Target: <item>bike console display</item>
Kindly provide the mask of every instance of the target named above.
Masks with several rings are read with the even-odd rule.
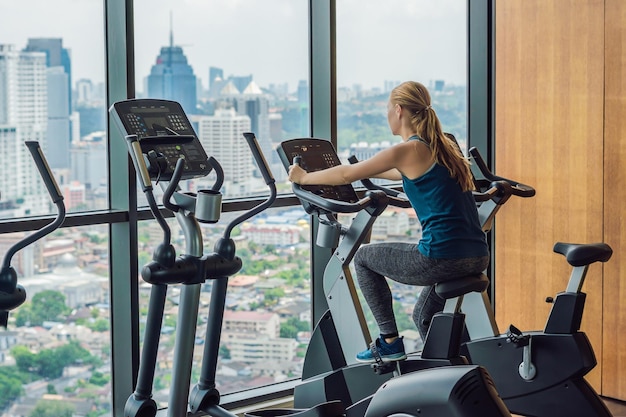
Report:
[[[292,165],[295,157],[301,157],[300,166],[308,172],[314,172],[342,164],[331,142],[327,140],[314,138],[300,138],[285,141],[281,143],[277,149],[280,158],[286,170]],[[353,203],[359,200],[351,184],[337,186],[317,185],[310,185],[302,186],[303,189],[327,199]]]
[[[180,104],[173,101],[157,99],[133,99],[114,103],[110,110],[117,125],[127,136],[136,134],[151,178],[166,181],[170,180],[178,160],[183,158],[185,163],[181,179],[187,179],[203,177],[209,174],[211,170],[207,155]]]

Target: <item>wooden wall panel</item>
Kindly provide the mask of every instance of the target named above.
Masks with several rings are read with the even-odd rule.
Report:
[[[626,314],[626,258],[623,253],[626,248],[626,69],[626,3],[622,0],[606,0],[605,27],[605,129],[604,202],[605,240],[614,250],[613,258],[604,266],[604,283],[603,350],[602,393],[607,396],[626,400]]]
[[[555,242],[595,242],[603,240],[603,136],[604,8],[602,0],[497,0],[496,5],[496,127],[495,172],[499,175],[515,179],[535,187],[538,195],[529,199],[512,198],[496,217],[495,277],[496,283],[496,315],[502,331],[511,323],[523,330],[543,329],[550,307],[545,298],[565,289],[570,270],[564,259],[551,251]],[[599,362],[602,358],[602,268],[594,265],[589,271],[584,289],[588,295],[583,327],[591,339]],[[588,378],[596,389],[600,388],[600,366]]]

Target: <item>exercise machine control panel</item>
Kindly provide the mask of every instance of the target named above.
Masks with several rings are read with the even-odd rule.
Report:
[[[338,155],[331,142],[327,140],[315,138],[301,138],[297,139],[293,139],[282,142],[277,149],[280,158],[286,170],[292,165],[295,157],[301,157],[300,166],[308,172],[313,172],[333,167],[341,164]],[[351,203],[355,203],[359,200],[357,194],[351,184],[337,186],[319,185],[310,185],[302,186],[303,189],[327,199]]]
[[[179,103],[173,101],[157,99],[133,99],[114,103],[111,107],[110,112],[118,126],[126,136],[133,135],[137,136],[150,176],[153,180],[159,180],[166,181],[170,180],[178,160],[183,158],[184,164],[182,179],[187,179],[203,177],[209,174],[212,168],[208,162],[208,157],[190,122]]]

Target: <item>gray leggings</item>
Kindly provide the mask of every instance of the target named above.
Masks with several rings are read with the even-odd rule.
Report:
[[[487,268],[490,256],[456,259],[438,259],[425,256],[419,251],[415,243],[398,243],[374,243],[361,246],[355,254],[354,263],[357,279],[365,300],[370,308],[377,323],[381,334],[397,334],[397,327],[392,305],[392,297],[390,289],[385,277],[403,284],[423,286],[414,308],[413,319],[422,338],[425,338],[431,319],[435,313],[442,311],[445,301],[434,292],[434,284],[467,275],[481,273]]]

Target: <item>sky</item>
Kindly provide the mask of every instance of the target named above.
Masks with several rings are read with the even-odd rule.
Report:
[[[171,27],[175,45],[182,46],[196,76],[207,86],[209,66],[221,67],[226,75],[252,75],[259,86],[288,82],[290,90],[295,90],[299,80],[308,78],[308,43],[307,0],[134,0],[136,68],[138,75],[137,86],[140,91],[161,47],[169,45]],[[351,87],[358,83],[365,88],[382,87],[385,80],[403,81],[411,79],[423,82],[439,79],[455,84],[465,84],[466,68],[466,0],[337,0],[337,74],[339,86]],[[71,50],[73,82],[84,77],[100,83],[104,80],[104,33],[103,0],[0,0],[0,44],[12,44],[21,50],[31,37],[62,37],[64,47]]]

